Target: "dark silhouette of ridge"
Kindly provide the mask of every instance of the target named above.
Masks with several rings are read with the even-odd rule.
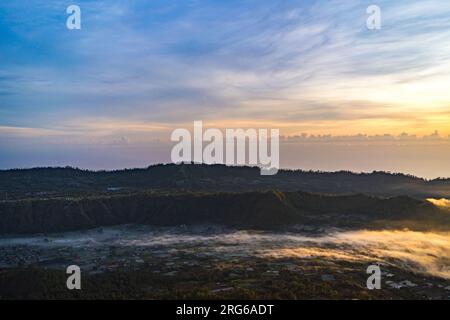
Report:
[[[388,228],[407,228],[417,230],[450,230],[450,215],[426,201],[407,197],[379,198],[360,194],[335,196],[302,192],[284,192],[277,190],[231,193],[212,193],[192,192],[180,193],[138,192],[129,194],[100,195],[78,198],[63,198],[5,201],[0,203],[0,234],[58,232],[124,224],[145,224],[157,226],[165,226],[203,224],[215,224],[238,228],[268,229],[291,228],[297,225],[307,225],[316,228],[328,227],[381,229]]]
[[[303,191],[334,194],[344,194],[361,193],[385,197],[404,195],[419,198],[444,198],[450,196],[450,179],[443,179],[427,180],[409,175],[375,171],[371,173],[355,173],[346,171],[330,172],[294,170],[280,170],[275,176],[261,176],[258,167],[230,167],[223,165],[185,164],[178,165],[172,164],[160,164],[138,169],[128,169],[108,171],[92,171],[68,167],[62,168],[41,168],[0,170],[0,200],[36,197],[63,196],[115,191],[126,192],[153,189],[175,191],[240,191],[240,192],[276,189],[284,191]]]

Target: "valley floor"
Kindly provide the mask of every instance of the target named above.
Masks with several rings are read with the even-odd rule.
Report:
[[[228,230],[215,226],[160,228],[123,226],[86,231],[28,237],[12,237],[0,239],[0,299],[7,299],[450,299],[450,290],[448,234],[427,234],[405,231],[383,231],[376,233],[369,231],[342,232],[338,231],[318,232],[309,228],[300,233],[271,233],[243,230]],[[69,291],[66,287],[66,266],[79,265],[82,271],[82,290]],[[382,286],[380,290],[367,290],[367,266],[378,263],[382,271]]]

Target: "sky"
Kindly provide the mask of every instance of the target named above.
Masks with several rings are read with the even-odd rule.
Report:
[[[94,169],[128,167],[168,161],[170,153],[169,135],[174,128],[191,128],[194,120],[202,120],[206,126],[221,128],[280,128],[281,134],[287,137],[307,135],[308,139],[286,143],[280,162],[287,167],[306,167],[314,169],[385,170],[402,171],[427,177],[450,176],[450,142],[450,0],[349,1],[341,0],[320,1],[204,0],[69,0],[11,0],[0,2],[0,168],[58,165],[71,165]],[[68,30],[66,8],[73,3],[81,8],[81,30]],[[374,4],[381,8],[381,30],[367,29],[367,7]],[[327,156],[337,148],[346,156],[340,162]],[[364,145],[377,150],[377,156],[365,157]],[[311,145],[319,150],[314,158],[308,149]],[[415,152],[410,160],[409,147]]]

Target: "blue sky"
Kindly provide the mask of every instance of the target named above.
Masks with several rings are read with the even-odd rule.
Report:
[[[95,144],[106,141],[140,142],[156,138],[165,139],[174,127],[191,125],[194,120],[202,120],[212,126],[279,127],[286,136],[306,132],[316,134],[349,135],[360,133],[374,134],[407,132],[422,135],[438,130],[446,137],[450,132],[450,2],[446,0],[350,1],[261,1],[119,0],[98,1],[13,0],[0,2],[0,143],[5,146],[21,143],[63,144],[78,143]],[[366,8],[373,3],[381,7],[383,29],[374,31],[366,29]],[[66,7],[72,4],[80,5],[82,14],[82,30],[66,29]]]

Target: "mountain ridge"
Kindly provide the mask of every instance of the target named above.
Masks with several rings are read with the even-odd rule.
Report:
[[[83,198],[36,199],[16,200],[0,202],[0,234],[17,234],[61,232],[124,224],[140,224],[160,226],[203,224],[217,224],[236,228],[273,229],[291,227],[298,225],[311,225],[317,227],[335,227],[352,229],[359,228],[409,228],[415,230],[450,230],[450,215],[429,202],[404,196],[389,198],[381,198],[359,194],[351,195],[327,195],[302,192],[284,192],[277,190],[227,193],[195,193],[191,192],[170,194],[158,192],[140,192],[132,194],[100,195]]]
[[[91,171],[68,167],[0,170],[0,200],[19,199],[31,197],[56,196],[114,191],[131,192],[150,189],[170,190],[213,191],[219,192],[234,191],[257,191],[275,189],[283,191],[301,191],[335,194],[344,194],[361,193],[372,195],[389,197],[403,195],[424,199],[429,198],[450,198],[450,179],[440,179],[428,180],[404,174],[395,174],[377,171],[370,173],[355,173],[346,171],[328,172],[296,170],[280,170],[276,176],[261,176],[257,167],[230,167],[222,165],[187,164],[159,164],[140,169],[129,169],[106,171]]]

